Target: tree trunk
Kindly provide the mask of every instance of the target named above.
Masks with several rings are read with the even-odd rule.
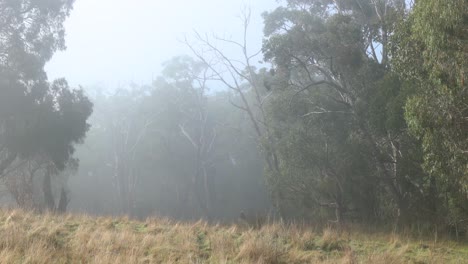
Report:
[[[402,227],[403,227],[409,223],[409,207],[407,202],[406,199],[401,199],[397,201],[398,212],[396,221],[395,222],[395,231],[397,231]]]
[[[61,213],[65,213],[67,211],[67,207],[69,203],[69,200],[67,192],[66,192],[64,187],[62,187],[61,192],[59,203],[57,209],[57,211]]]
[[[52,191],[51,180],[51,169],[49,168],[48,167],[44,176],[43,185],[43,189],[44,199],[47,210],[52,211],[56,210],[55,209],[55,203]]]
[[[338,224],[340,227],[344,220],[343,215],[344,217],[344,211],[343,200],[342,191],[337,182],[337,189],[336,206],[335,211],[337,224]]]
[[[364,135],[365,140],[367,141],[371,148],[371,152],[377,169],[379,173],[383,176],[383,181],[384,185],[388,188],[391,195],[396,205],[398,210],[396,222],[397,226],[405,223],[408,218],[409,212],[407,202],[404,196],[401,192],[397,182],[396,175],[392,175],[386,167],[384,162],[380,157],[381,155],[378,144],[365,126],[361,120],[360,128]]]

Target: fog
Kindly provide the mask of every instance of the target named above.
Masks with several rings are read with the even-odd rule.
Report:
[[[231,135],[239,138],[236,142],[244,147],[237,150],[216,149],[218,164],[209,166],[210,188],[212,204],[209,213],[201,212],[196,202],[188,200],[197,198],[189,193],[186,197],[178,192],[193,192],[179,180],[174,184],[182,186],[171,186],[172,178],[181,178],[190,181],[191,174],[196,167],[191,156],[181,156],[188,151],[192,151],[189,140],[183,136],[176,139],[185,143],[180,153],[175,153],[171,158],[182,167],[186,165],[186,171],[174,171],[151,159],[137,162],[139,167],[142,163],[155,163],[140,172],[126,171],[135,169],[135,160],[129,161],[125,148],[134,148],[141,152],[147,151],[140,146],[155,142],[138,142],[130,137],[130,142],[104,141],[110,137],[119,137],[114,132],[150,140],[141,122],[145,122],[147,117],[137,120],[143,109],[134,109],[149,100],[127,91],[153,84],[161,75],[166,63],[174,57],[193,53],[184,41],[197,43],[197,34],[239,41],[244,39],[243,15],[250,14],[247,36],[249,53],[254,54],[262,48],[263,22],[262,13],[275,7],[275,3],[270,1],[163,1],[140,0],[135,2],[106,0],[102,1],[81,0],[77,1],[71,14],[65,23],[67,49],[57,53],[46,66],[49,79],[64,78],[73,86],[82,86],[94,102],[94,112],[90,119],[91,128],[83,144],[78,147],[75,157],[81,162],[79,168],[69,176],[68,185],[71,200],[68,210],[99,215],[115,215],[126,214],[137,218],[157,215],[179,219],[194,219],[206,217],[220,221],[236,220],[242,210],[252,214],[269,214],[273,213],[263,178],[261,157],[257,155],[256,142],[250,139],[248,135]],[[226,45],[223,49],[226,55],[233,58],[240,58],[244,55],[236,46]],[[210,86],[219,92],[228,90],[220,81],[210,81]],[[227,100],[226,94],[212,97],[213,101]],[[263,59],[261,54],[252,59],[255,66]],[[246,126],[245,122],[241,120],[229,126]],[[99,96],[100,92],[119,95],[105,97]],[[165,96],[157,91],[151,96]],[[126,100],[137,100],[133,103],[122,103]],[[251,153],[248,159],[241,152]],[[139,157],[146,153],[131,153]],[[194,192],[206,192],[204,188]],[[126,207],[121,203],[133,203]],[[207,113],[210,119],[214,113]],[[136,119],[130,123],[127,118]],[[124,175],[117,175],[120,169]],[[173,113],[165,112],[168,117]],[[127,126],[136,126],[134,130]]]
[[[65,23],[67,50],[56,53],[52,59],[45,67],[50,79],[65,77],[72,86],[98,86],[112,89],[118,87],[124,87],[130,83],[149,84],[161,73],[162,63],[177,55],[190,54],[190,50],[181,42],[186,36],[190,39],[195,31],[205,34],[216,34],[234,39],[241,39],[243,34],[241,14],[246,8],[250,8],[252,13],[251,22],[249,29],[249,49],[256,51],[262,47],[263,25],[261,13],[275,8],[277,4],[270,0],[247,1],[235,0],[220,1],[214,0],[202,0],[198,1],[184,0],[167,1],[153,0],[139,0],[135,1],[125,0],[80,0],[75,3],[73,11]]]
[[[197,1],[113,0],[16,0],[0,2],[0,202],[4,205],[40,212],[75,213],[143,218],[155,216],[185,221],[233,222],[264,219],[322,224],[349,222],[382,227],[441,228],[458,233],[468,231],[468,186],[466,61],[466,4],[461,0],[445,6],[442,1],[372,0]],[[434,6],[446,11],[435,15]]]

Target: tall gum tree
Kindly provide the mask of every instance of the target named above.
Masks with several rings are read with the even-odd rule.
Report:
[[[82,142],[84,136],[89,127],[87,120],[92,111],[92,104],[81,90],[70,89],[66,81],[61,79],[52,82],[48,81],[44,68],[45,63],[50,60],[56,51],[65,49],[64,32],[63,24],[72,9],[73,0],[57,0],[45,1],[22,0],[18,1],[0,1],[0,177],[4,178],[6,173],[26,160],[36,160],[38,155],[47,158],[50,162],[50,167],[56,171],[62,171],[71,159],[74,152],[74,145]]]
[[[318,1],[290,0],[285,6],[265,15],[265,38],[263,50],[266,60],[272,62],[277,72],[276,90],[284,90],[292,105],[304,97],[310,97],[309,112],[300,113],[303,119],[321,115],[346,115],[351,125],[348,131],[350,137],[357,137],[365,145],[369,152],[368,159],[372,161],[376,172],[374,178],[380,182],[393,201],[396,210],[395,215],[397,220],[405,221],[410,213],[408,191],[407,186],[411,185],[402,172],[400,167],[404,145],[400,144],[404,137],[405,123],[396,129],[385,127],[379,131],[372,122],[374,95],[379,92],[379,85],[390,72],[389,57],[390,37],[394,33],[397,22],[407,10],[405,1],[401,0]],[[340,106],[334,108],[332,103],[327,105],[313,93],[319,93]],[[335,200],[334,207],[340,207]]]
[[[448,210],[443,213],[449,220],[450,224],[456,226],[464,221],[468,212],[467,201],[468,193],[468,98],[466,76],[468,65],[468,2],[464,0],[445,1],[441,0],[421,0],[415,2],[413,9],[399,26],[398,30],[393,38],[396,43],[393,53],[394,57],[393,65],[397,72],[412,86],[415,91],[406,104],[405,116],[412,134],[421,140],[424,157],[424,169],[430,176],[430,184],[443,203],[436,206]]]

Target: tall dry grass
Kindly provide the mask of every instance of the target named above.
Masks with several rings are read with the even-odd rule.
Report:
[[[435,244],[430,241],[414,241],[392,234],[368,235],[348,233],[344,234],[332,228],[314,231],[309,228],[292,225],[270,224],[255,228],[242,225],[223,226],[219,225],[210,225],[202,221],[195,223],[179,223],[161,219],[150,219],[140,222],[122,218],[94,218],[86,216],[68,215],[60,216],[49,214],[40,215],[17,210],[0,212],[0,263],[161,263],[330,263],[396,263],[468,263],[468,246],[449,242]]]

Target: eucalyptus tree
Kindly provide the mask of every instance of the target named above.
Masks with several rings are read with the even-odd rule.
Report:
[[[434,215],[438,218],[453,225],[463,222],[468,214],[467,199],[468,183],[468,97],[466,79],[466,74],[468,67],[467,43],[468,17],[468,2],[463,0],[446,1],[434,0],[422,0],[415,2],[414,8],[400,25],[397,32],[393,38],[395,43],[394,52],[394,68],[412,88],[414,92],[406,103],[406,109],[405,116],[412,134],[421,140],[424,157],[423,164],[425,170],[430,176],[428,183],[437,199],[432,202]]]
[[[390,67],[390,36],[394,33],[396,25],[408,10],[404,0],[321,1],[292,1],[287,1],[287,5],[265,15],[265,40],[263,49],[265,58],[273,64],[276,72],[273,84],[278,103],[270,105],[273,109],[282,104],[286,116],[292,116],[292,121],[285,122],[279,116],[272,116],[283,128],[291,126],[291,122],[317,132],[304,135],[304,140],[309,140],[317,144],[315,152],[323,153],[317,157],[311,154],[310,161],[317,171],[301,176],[318,179],[324,177],[324,164],[320,157],[326,157],[326,153],[331,150],[351,158],[337,160],[327,167],[332,168],[345,168],[349,162],[363,163],[362,175],[346,174],[347,169],[333,177],[327,172],[329,180],[335,183],[337,187],[331,188],[325,197],[334,196],[333,206],[339,209],[338,197],[343,197],[345,192],[339,187],[345,179],[359,183],[373,184],[375,191],[367,200],[376,203],[380,200],[384,201],[387,195],[394,202],[385,210],[402,221],[408,218],[413,205],[410,197],[417,185],[411,178],[420,176],[407,173],[403,154],[409,146],[402,141],[409,140],[405,132],[406,126],[403,116],[404,95],[399,94],[403,87],[397,78],[391,78]],[[375,99],[387,89],[388,100],[383,104]],[[354,145],[360,145],[357,156],[352,150]],[[287,141],[287,137],[280,135],[278,141]],[[294,166],[285,162],[284,167]],[[391,207],[395,207],[395,213],[391,213]],[[383,194],[376,195],[381,190]],[[347,205],[353,202],[349,199]],[[373,189],[368,186],[365,190]]]
[[[45,63],[50,60],[54,53],[65,48],[63,23],[70,13],[74,0],[64,1],[59,0],[43,1],[21,0],[23,1],[0,1],[0,8],[0,176],[4,178],[7,172],[12,174],[12,169],[28,161],[48,159],[50,170],[59,171],[64,169],[72,158],[74,151],[74,145],[81,142],[89,126],[87,120],[92,110],[92,105],[82,91],[70,89],[66,81],[62,79],[51,82],[48,81],[44,68]],[[48,204],[51,209],[54,205]]]
[[[242,100],[240,95],[232,91],[216,91],[214,87],[220,83],[214,81],[218,76],[205,62],[185,56],[173,58],[166,63],[161,77],[154,82],[151,94],[146,101],[144,111],[159,113],[151,127],[146,141],[149,146],[150,158],[155,171],[166,172],[157,174],[159,182],[168,184],[167,189],[173,193],[165,197],[173,200],[166,202],[179,209],[178,218],[197,218],[201,217],[209,219],[236,218],[240,210],[247,209],[254,211],[266,206],[262,181],[261,163],[257,164],[258,160],[255,141],[250,136],[255,133],[255,129],[247,125],[250,121],[243,111],[232,107],[229,102],[234,103]],[[248,201],[253,196],[258,201]]]
[[[121,213],[132,216],[136,205],[137,186],[141,173],[139,158],[140,153],[148,128],[154,120],[155,113],[143,113],[140,107],[147,95],[149,87],[134,87],[130,89],[121,89],[107,99],[106,106],[100,114],[101,121],[105,128],[105,132],[110,140],[107,150],[109,153],[105,155],[112,160],[105,162],[111,165],[113,172],[113,180],[112,185],[115,189],[120,205]]]
[[[209,74],[208,70],[202,63],[185,56],[180,56],[165,63],[163,74],[154,84],[154,89],[151,96],[148,100],[160,111],[162,120],[155,127],[165,131],[164,136],[172,135],[177,137],[178,145],[183,144],[185,154],[182,158],[185,166],[189,171],[187,178],[183,182],[179,182],[180,186],[187,185],[184,193],[185,199],[196,212],[192,214],[210,218],[213,196],[213,185],[214,177],[212,167],[213,150],[216,146],[218,138],[218,131],[217,126],[208,110]],[[168,157],[177,158],[168,153]]]

